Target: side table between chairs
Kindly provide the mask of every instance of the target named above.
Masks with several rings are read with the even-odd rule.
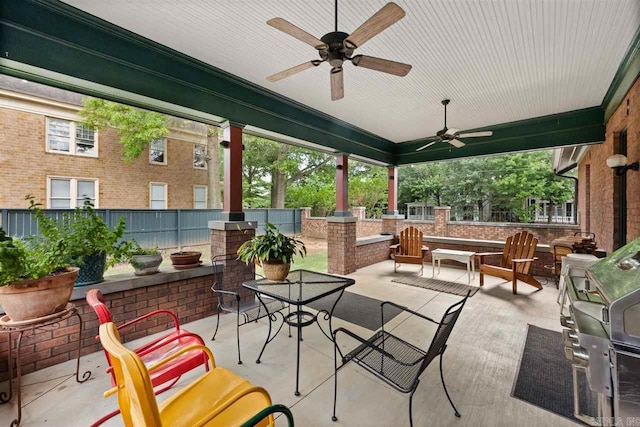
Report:
[[[6,316],[0,317],[0,334],[7,334],[9,339],[8,358],[9,386],[9,392],[0,392],[0,404],[8,403],[12,399],[13,393],[13,355],[15,351],[17,389],[16,387],[18,417],[12,421],[10,425],[12,427],[18,426],[21,421],[22,412],[21,389],[21,358],[20,351],[22,338],[25,333],[31,333],[32,336],[38,331],[45,331],[59,328],[62,321],[66,320],[74,316],[78,318],[79,331],[77,359],[75,376],[78,383],[83,383],[91,377],[91,371],[85,371],[80,379],[80,354],[82,339],[82,319],[77,309],[72,303],[68,303],[65,309],[54,314],[38,318],[21,321],[12,321]],[[15,341],[15,345],[12,344],[12,338],[13,334],[17,334]]]

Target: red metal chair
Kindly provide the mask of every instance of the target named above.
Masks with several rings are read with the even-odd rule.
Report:
[[[156,310],[120,325],[116,328],[120,330],[157,315],[168,315],[174,320],[175,330],[159,337],[133,350],[141,359],[146,366],[154,365],[164,359],[168,358],[182,349],[194,345],[200,345],[204,346],[204,342],[200,336],[180,328],[178,317],[170,310]],[[209,371],[209,360],[207,354],[200,349],[186,352],[160,368],[150,373],[152,384],[154,388],[169,382],[167,386],[154,390],[156,395],[169,389],[178,381],[183,374],[202,365]],[[100,291],[96,289],[92,289],[87,293],[86,300],[96,313],[101,324],[113,322],[111,314],[105,303],[105,299]],[[105,351],[106,356],[109,366],[106,371],[111,377],[112,386],[117,386],[109,354]],[[121,412],[116,410],[95,422],[92,426],[97,426]]]

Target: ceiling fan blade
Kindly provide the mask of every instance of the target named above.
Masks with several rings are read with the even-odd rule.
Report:
[[[483,131],[479,132],[473,132],[456,135],[456,137],[460,138],[481,137],[485,137],[492,136],[494,132],[490,131]]]
[[[323,42],[317,38],[296,26],[287,21],[282,18],[274,18],[267,21],[267,24],[273,27],[294,37],[299,40],[304,42],[312,46],[318,50],[325,50],[329,47]]]
[[[332,69],[330,74],[331,78],[331,97],[332,101],[338,100],[344,98],[344,90],[343,71],[342,67],[337,67]]]
[[[437,142],[441,142],[440,141],[439,139],[434,140],[436,141],[432,141],[426,145],[421,146],[423,147],[417,148],[416,147],[416,151],[425,150],[423,149],[428,148],[430,147]]]
[[[461,141],[457,139],[452,139],[447,141],[448,143],[457,148],[460,148],[466,145],[466,144]]]
[[[451,128],[452,129],[448,129],[445,131],[445,135],[455,138],[459,136],[457,134],[459,131],[459,129]]]
[[[267,81],[275,82],[315,66],[316,66],[323,62],[319,60],[313,60],[290,68],[267,77]]]
[[[351,59],[354,65],[399,76],[406,76],[412,67],[411,65],[375,57],[361,55],[357,55]]]
[[[395,23],[405,16],[405,12],[401,7],[391,1],[383,7],[360,26],[347,37],[344,42],[346,47],[350,49],[354,49],[361,46],[367,41]]]

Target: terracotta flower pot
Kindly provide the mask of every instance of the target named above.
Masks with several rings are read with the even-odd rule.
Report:
[[[170,258],[174,267],[179,269],[182,268],[196,267],[200,265],[200,261],[201,252],[197,251],[186,251],[182,252],[178,252],[170,254]]]
[[[13,321],[20,321],[33,319],[53,314],[64,309],[69,301],[79,269],[75,267],[69,267],[60,273],[37,279],[30,279],[22,280],[0,287],[0,304],[9,318]]]
[[[289,273],[291,264],[289,263],[283,263],[280,261],[266,261],[262,263],[264,273],[266,278],[272,281],[282,281],[286,278]]]

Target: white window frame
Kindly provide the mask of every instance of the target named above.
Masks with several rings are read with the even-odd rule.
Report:
[[[196,156],[195,151],[196,151],[196,147],[203,147],[205,151],[205,159],[207,155],[207,145],[203,144],[197,144],[197,143],[193,145],[193,149],[192,164],[194,169],[199,170],[208,170],[208,166],[206,161],[206,159],[203,167],[196,167],[195,164],[195,160]]]
[[[206,185],[194,185],[193,188],[193,208],[196,209],[205,209],[207,208],[208,196],[208,186]],[[203,208],[197,208],[196,205],[196,189],[204,189],[205,193],[205,201],[204,199],[205,207]]]
[[[46,203],[47,209],[51,209],[51,180],[70,180],[70,208],[73,209],[76,207],[83,207],[81,206],[77,206],[77,201],[78,197],[77,192],[77,185],[78,181],[94,181],[94,191],[95,197],[94,208],[99,208],[99,179],[97,178],[74,177],[64,176],[47,176],[46,187]]]
[[[152,187],[155,185],[162,185],[164,188],[164,207],[160,209],[168,209],[168,184],[164,182],[149,182],[149,209],[158,209],[156,208],[152,208]]]
[[[45,127],[45,152],[49,153],[74,156],[98,158],[99,156],[99,144],[98,131],[94,129],[94,154],[81,153],[77,152],[76,139],[76,127],[79,125],[76,121],[65,118],[53,116],[46,116]],[[50,120],[58,120],[65,121],[70,123],[70,133],[69,152],[52,149],[50,148],[49,133]]]
[[[165,167],[168,163],[168,143],[167,138],[162,137],[164,138],[157,138],[153,140],[149,143],[149,163],[153,165],[165,165]],[[159,162],[152,160],[151,154],[152,146],[153,141],[163,141],[164,145],[163,154],[163,162]]]

